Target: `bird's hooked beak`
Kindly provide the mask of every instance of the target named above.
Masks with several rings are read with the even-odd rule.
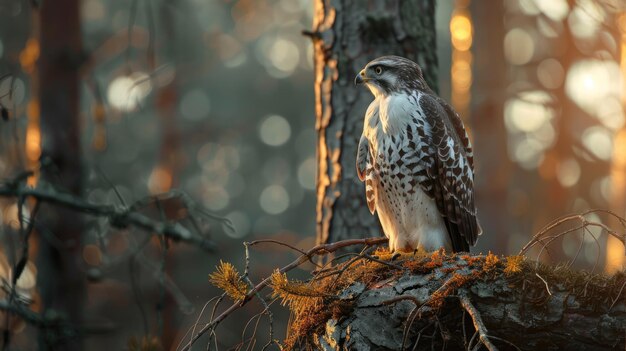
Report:
[[[364,83],[367,79],[365,72],[365,69],[364,69],[360,71],[355,78],[354,83],[356,85],[358,85]]]

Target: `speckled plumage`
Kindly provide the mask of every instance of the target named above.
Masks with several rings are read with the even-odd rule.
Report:
[[[366,113],[363,132],[359,144],[357,158],[357,172],[360,179],[366,183],[367,204],[372,214],[377,212],[391,250],[412,250],[419,247],[431,251],[442,247],[450,251],[469,251],[469,246],[473,245],[481,231],[476,215],[473,192],[473,156],[470,142],[460,118],[450,105],[431,91],[423,79],[419,65],[409,60],[395,56],[385,56],[372,61],[360,72],[355,81],[365,83],[375,96]]]

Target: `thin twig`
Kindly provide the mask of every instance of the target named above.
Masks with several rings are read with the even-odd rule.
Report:
[[[308,261],[315,256],[331,253],[343,248],[356,245],[362,245],[371,246],[383,244],[389,241],[387,238],[378,237],[380,238],[353,239],[345,240],[333,243],[317,245],[290,263],[279,270],[280,273],[284,273],[293,269]],[[260,291],[269,285],[271,281],[271,276],[264,279],[246,294],[243,300],[236,302],[232,305],[199,331],[198,334],[194,335],[189,343],[183,347],[183,351],[189,350],[194,343],[204,334],[213,328],[229,315],[246,304]]]
[[[269,339],[268,343],[264,347],[264,349],[269,345],[275,342],[274,341],[273,333],[274,335],[273,326],[273,315],[269,308],[270,306],[261,295],[257,291],[256,296],[258,300],[264,305],[264,311],[260,313],[268,315],[269,327]],[[250,244],[244,241],[245,253],[245,267],[244,271],[243,278],[251,289],[255,287],[249,276],[249,271],[250,259],[249,248]],[[254,332],[253,337],[256,333],[256,327]]]
[[[475,328],[479,335],[479,339],[485,346],[488,350],[492,351],[496,351],[499,349],[494,345],[492,344],[488,337],[487,330],[477,309],[473,305],[470,300],[467,296],[465,292],[461,291],[459,293],[459,299],[462,306],[472,319]]]
[[[550,290],[549,286],[546,280],[542,277],[536,272],[535,274],[544,284],[549,295],[552,296],[552,294]]]
[[[301,254],[306,255],[306,252],[287,243],[272,239],[259,239],[261,240],[256,240],[251,242],[247,242],[243,245],[252,246],[257,245],[263,243],[269,243],[276,244],[282,246],[284,246],[298,252]],[[310,261],[311,263],[317,267],[322,267],[317,263],[316,263],[311,260]]]

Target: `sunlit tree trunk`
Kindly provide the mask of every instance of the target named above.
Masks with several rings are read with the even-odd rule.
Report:
[[[413,60],[422,66],[427,81],[432,88],[437,90],[437,79],[436,36],[434,18],[435,0],[415,0],[411,1],[389,0],[342,0],[338,1],[316,0],[313,30],[310,34],[314,42],[316,118],[316,128],[318,132],[317,159],[318,163],[317,184],[317,243],[326,243],[345,239],[383,235],[377,217],[371,215],[366,207],[364,185],[358,181],[355,169],[356,148],[363,128],[363,118],[367,107],[373,98],[368,90],[353,85],[354,77],[370,60],[383,55],[400,55]]]
[[[41,116],[42,160],[49,160],[49,165],[42,168],[42,179],[54,184],[61,190],[80,195],[82,190],[81,149],[79,111],[79,69],[82,55],[79,0],[60,0],[56,1],[42,1],[40,9],[40,41],[41,53],[39,63],[39,96]],[[82,231],[81,219],[74,213],[59,207],[44,205],[41,212],[46,215],[40,226],[48,233],[40,236],[38,267],[38,281],[44,309],[48,311],[54,311],[67,317],[70,323],[76,326],[82,325],[82,312],[85,299],[85,284],[84,271],[80,268]],[[53,348],[50,343],[50,336],[43,330],[40,337],[40,349],[78,350],[82,348],[81,338],[65,339]]]

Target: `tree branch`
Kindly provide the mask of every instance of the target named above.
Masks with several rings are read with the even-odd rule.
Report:
[[[68,193],[58,191],[50,187],[45,187],[31,188],[18,185],[14,183],[8,183],[0,187],[0,197],[25,198],[33,198],[41,202],[57,205],[71,210],[89,215],[108,218],[110,222],[114,227],[122,229],[131,226],[169,238],[175,241],[182,241],[209,250],[215,249],[215,244],[198,233],[194,233],[179,223],[171,223],[153,219],[141,213],[137,212],[134,205],[130,207],[105,204],[95,204]]]
[[[380,237],[378,238],[354,239],[344,240],[329,244],[322,244],[314,247],[307,251],[289,264],[279,269],[280,273],[284,273],[289,271],[312,259],[314,256],[332,253],[340,249],[356,245],[374,246],[386,243],[389,239]],[[267,277],[251,289],[242,300],[236,302],[214,319],[207,324],[196,334],[192,335],[191,339],[181,350],[186,351],[190,349],[193,344],[203,335],[210,330],[214,330],[219,323],[232,313],[245,305],[260,291],[269,285],[271,281],[271,277]],[[266,240],[252,241],[244,244],[248,247],[267,242]]]
[[[484,324],[480,315],[480,314],[471,302],[467,296],[465,292],[459,292],[459,299],[461,304],[465,310],[471,317],[475,328],[479,335],[480,340],[485,346],[488,350],[492,351],[496,351],[499,349],[491,343],[487,334],[487,329]]]

